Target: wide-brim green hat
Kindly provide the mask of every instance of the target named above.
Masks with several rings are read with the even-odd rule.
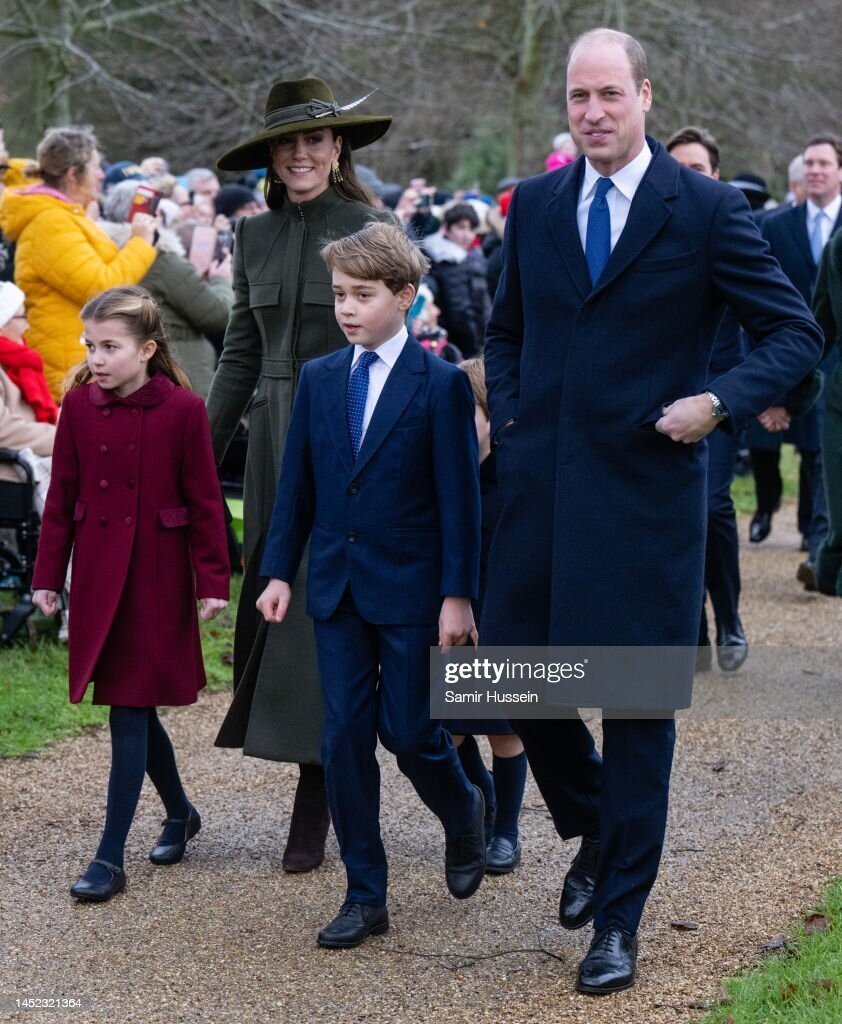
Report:
[[[222,170],[243,171],[266,167],[270,164],[269,140],[277,136],[327,127],[340,132],[348,141],[352,149],[359,149],[379,139],[391,125],[392,117],[349,113],[369,96],[344,105],[337,104],[329,86],[319,78],[309,77],[303,79],[277,82],[272,86],[267,100],[263,131],[232,149],[217,160],[217,167]]]

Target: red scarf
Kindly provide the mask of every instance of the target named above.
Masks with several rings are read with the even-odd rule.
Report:
[[[44,366],[42,356],[33,349],[0,335],[0,364],[14,384],[19,388],[25,401],[31,406],[38,422],[57,423],[58,410],[44,375]]]

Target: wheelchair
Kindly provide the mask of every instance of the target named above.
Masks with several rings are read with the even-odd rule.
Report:
[[[33,640],[32,625],[29,620],[35,609],[32,600],[32,580],[40,527],[40,521],[34,506],[35,485],[30,467],[16,452],[0,448],[0,464],[13,465],[22,472],[24,478],[19,481],[0,480],[0,530],[11,531],[14,536],[14,545],[0,535],[0,645],[8,645],[25,625],[30,631],[29,640]]]

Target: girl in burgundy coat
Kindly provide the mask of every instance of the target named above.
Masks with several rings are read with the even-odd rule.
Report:
[[[73,599],[69,633],[70,701],[78,703],[93,680],[93,703],[111,705],[112,761],[104,832],[95,859],[70,892],[80,899],[103,901],[125,888],[123,849],[147,772],[168,812],[159,841],[149,858],[157,865],[181,861],[187,841],[200,829],[200,817],[183,790],[169,738],[156,713],[157,706],[192,704],[205,683],[196,606],[200,600],[202,619],[213,619],[227,603],[229,566],[222,502],[203,401],[188,389],[186,377],[171,357],[160,313],[148,292],[136,286],[106,290],[81,310],[88,361],[77,372],[62,405],[54,448],[52,473],[34,576],[34,602],[48,615],[54,611],[72,549]]]

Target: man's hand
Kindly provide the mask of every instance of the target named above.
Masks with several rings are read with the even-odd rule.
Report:
[[[760,424],[768,431],[774,433],[788,429],[791,421],[790,416],[785,407],[781,406],[773,406],[766,410],[757,417]]]
[[[53,615],[57,608],[57,592],[50,590],[35,590],[32,596],[33,603],[40,609],[45,616],[49,617]]]
[[[663,415],[655,424],[655,429],[673,440],[689,444],[699,441],[710,433],[717,425],[718,421],[714,418],[711,400],[705,393],[697,396],[683,398],[664,406]]]
[[[278,623],[282,622],[286,614],[291,597],[291,590],[288,584],[281,580],[273,578],[256,602],[256,606],[268,623]]]
[[[222,599],[210,598],[200,598],[200,615],[203,621],[209,621],[215,618],[227,606],[228,601]]]
[[[439,620],[439,645],[442,653],[447,653],[452,646],[461,646],[470,637],[476,647],[478,643],[478,636],[474,621],[470,599],[462,597],[445,597],[442,607]]]

